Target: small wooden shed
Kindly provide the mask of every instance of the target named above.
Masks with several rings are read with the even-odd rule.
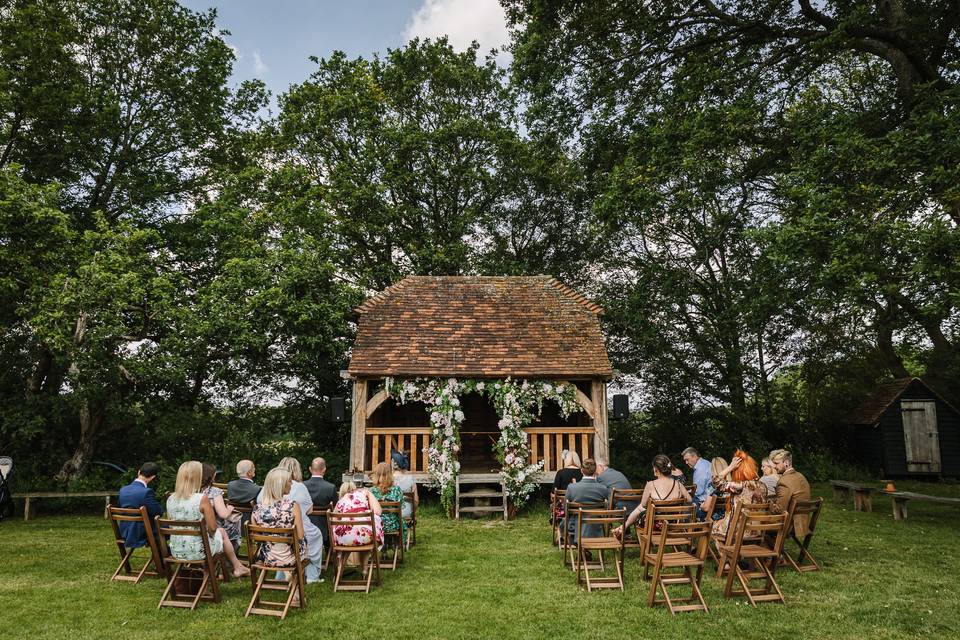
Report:
[[[854,446],[861,461],[885,477],[908,476],[955,476],[960,475],[960,413],[919,378],[902,378],[878,386],[874,393],[862,402],[846,421],[854,428]]]
[[[368,472],[379,462],[389,460],[392,446],[411,452],[411,470],[419,480],[427,480],[427,454],[423,452],[431,436],[430,418],[422,403],[397,404],[384,390],[384,378],[531,379],[564,381],[575,385],[579,411],[562,418],[558,408],[546,403],[539,419],[525,429],[530,439],[531,463],[543,462],[542,482],[553,482],[562,449],[576,450],[582,458],[608,454],[606,384],[613,376],[598,318],[602,308],[550,276],[477,277],[455,276],[409,276],[358,306],[358,330],[347,373],[353,381],[351,470]],[[498,416],[487,397],[473,394],[463,398],[464,422],[460,430],[461,446],[459,457],[462,473],[498,476],[493,444],[499,436]]]

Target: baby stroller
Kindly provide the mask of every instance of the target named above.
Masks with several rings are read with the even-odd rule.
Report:
[[[13,460],[7,456],[0,456],[0,521],[6,517],[10,517],[13,513],[14,508],[10,486],[8,484],[12,473],[13,465]]]

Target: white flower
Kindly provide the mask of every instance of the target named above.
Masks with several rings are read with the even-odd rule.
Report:
[[[455,406],[459,406],[460,404],[460,399],[455,396],[450,399],[450,401],[451,405]]]
[[[452,436],[453,434],[453,427],[451,426],[447,426],[444,431],[446,436]]]
[[[482,381],[476,384],[476,390],[483,391],[485,387],[485,383]]]
[[[447,458],[447,454],[446,452],[442,452],[439,456],[439,461],[441,464],[446,462]]]
[[[514,456],[512,453],[508,453],[505,457],[505,462],[508,464],[512,464],[514,460]]]
[[[552,385],[548,383],[544,383],[543,387],[543,391],[546,393],[552,393],[553,389]]]
[[[460,449],[459,445],[454,444],[452,447],[452,451],[455,452],[455,453],[460,451]]]
[[[501,418],[498,422],[498,427],[502,429],[506,428],[507,427],[511,424],[511,420],[507,417],[503,417],[505,418]]]
[[[454,417],[457,422],[461,422],[463,421],[465,417],[463,412],[459,410],[458,410],[454,412]]]

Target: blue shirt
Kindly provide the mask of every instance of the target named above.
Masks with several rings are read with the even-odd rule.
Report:
[[[696,487],[693,499],[697,504],[701,503],[709,496],[709,489],[712,485],[712,476],[710,463],[705,458],[700,458],[693,468],[693,482]]]

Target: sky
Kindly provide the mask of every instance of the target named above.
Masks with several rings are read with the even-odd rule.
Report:
[[[217,9],[219,27],[231,33],[225,39],[235,50],[234,77],[236,81],[257,78],[265,82],[275,98],[292,84],[304,81],[315,68],[309,56],[326,57],[336,50],[342,50],[350,57],[370,57],[373,53],[403,46],[410,38],[446,35],[457,50],[465,49],[475,38],[480,44],[481,52],[507,44],[508,37],[503,11],[497,0],[180,0],[181,4],[193,10]]]

